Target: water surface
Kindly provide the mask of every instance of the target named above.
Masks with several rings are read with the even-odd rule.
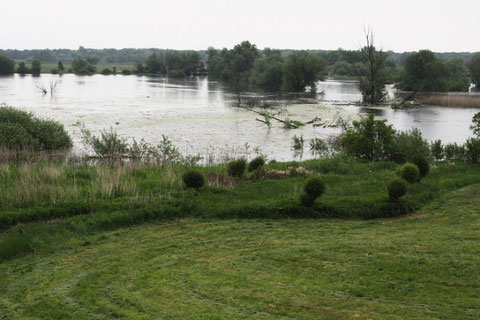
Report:
[[[61,76],[44,74],[38,77],[14,75],[0,78],[0,102],[30,111],[39,116],[52,118],[61,122],[72,135],[77,150],[82,150],[79,122],[95,132],[112,127],[125,137],[143,138],[149,142],[156,143],[166,134],[184,153],[222,156],[227,154],[240,155],[246,152],[252,154],[252,149],[257,148],[270,159],[291,160],[296,156],[291,149],[291,140],[294,135],[301,136],[307,141],[314,137],[325,139],[339,133],[339,129],[314,127],[310,125],[298,129],[287,130],[277,123],[271,129],[255,119],[259,117],[252,113],[235,107],[236,98],[228,86],[200,77],[179,80],[159,77],[111,75],[77,76],[69,74]],[[276,103],[286,106],[287,113],[279,117],[305,121],[318,117],[328,122],[339,116],[348,119],[357,119],[362,115],[372,113],[387,120],[400,130],[407,130],[417,126],[428,140],[440,139],[444,142],[463,143],[471,134],[469,128],[473,115],[480,110],[466,108],[424,107],[405,110],[393,110],[387,107],[365,108],[353,105],[362,98],[353,82],[327,81],[319,83],[318,90],[326,92],[314,98],[315,103],[303,104],[298,102],[298,97],[285,99],[258,92],[249,92],[244,95],[251,97],[275,98]],[[56,93],[43,95],[36,86],[43,84],[47,89],[52,82],[57,82]],[[312,157],[306,145],[303,159]]]

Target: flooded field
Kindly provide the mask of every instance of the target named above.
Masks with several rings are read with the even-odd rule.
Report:
[[[174,80],[161,77],[131,76],[103,76],[45,75],[37,77],[15,75],[0,78],[0,102],[32,112],[36,115],[61,121],[72,135],[77,151],[83,151],[79,123],[95,132],[112,127],[122,135],[128,137],[142,138],[154,144],[165,134],[186,154],[200,154],[206,157],[216,156],[253,154],[256,147],[270,159],[290,160],[296,157],[291,149],[292,137],[302,135],[306,141],[316,137],[324,139],[339,133],[339,129],[314,127],[310,125],[297,129],[286,130],[279,124],[275,124],[270,128],[255,119],[259,116],[235,106],[236,97],[228,87],[223,84],[200,77],[181,80]],[[294,120],[309,121],[316,117],[329,122],[340,115],[345,119],[357,119],[362,115],[371,113],[388,120],[397,130],[407,130],[417,126],[428,140],[440,139],[444,142],[454,142],[463,143],[471,134],[469,128],[472,117],[479,109],[448,107],[424,107],[405,110],[393,110],[387,107],[365,108],[354,105],[361,97],[354,82],[327,81],[319,83],[318,90],[326,92],[307,102],[297,97],[271,97],[266,94],[257,92],[245,93],[245,99],[256,97],[275,101],[284,112],[281,117]],[[43,95],[37,87],[48,87],[56,82],[55,93]],[[312,157],[306,145],[303,160]]]

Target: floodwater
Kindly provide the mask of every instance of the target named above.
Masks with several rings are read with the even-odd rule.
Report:
[[[274,123],[270,129],[264,124],[256,120],[259,116],[235,106],[236,97],[228,87],[223,84],[200,77],[179,80],[159,77],[110,75],[78,76],[69,74],[61,76],[44,74],[38,77],[14,75],[0,78],[0,103],[30,111],[38,116],[54,119],[64,124],[73,137],[76,151],[85,151],[81,141],[80,123],[94,132],[112,128],[125,137],[142,139],[155,144],[165,134],[184,154],[199,154],[214,161],[226,156],[246,156],[255,154],[254,149],[272,159],[285,161],[300,157],[290,149],[293,135],[302,136],[306,142],[302,158],[306,159],[314,156],[309,152],[308,141],[315,137],[325,139],[340,132],[337,128],[314,127],[310,125],[296,129],[284,129],[280,123]],[[340,116],[344,119],[355,119],[370,113],[387,120],[398,130],[406,130],[417,127],[428,140],[440,139],[444,142],[463,143],[471,134],[469,128],[473,115],[480,110],[468,108],[424,107],[405,110],[393,110],[388,107],[365,108],[354,105],[361,97],[354,82],[326,81],[319,83],[318,90],[325,93],[308,99],[309,103],[304,103],[306,99],[272,96],[258,92],[245,93],[246,98],[256,97],[273,101],[283,106],[273,109],[283,113],[277,117],[307,122],[318,116],[323,121],[332,121]],[[54,94],[42,94],[37,87],[42,85],[49,90],[50,84],[57,82]],[[390,95],[396,94],[390,89]]]

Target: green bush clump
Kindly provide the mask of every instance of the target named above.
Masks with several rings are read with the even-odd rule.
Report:
[[[430,146],[430,150],[433,158],[437,161],[441,161],[444,159],[445,155],[445,149],[443,145],[441,140],[435,140]]]
[[[430,165],[426,157],[422,155],[417,155],[419,156],[414,157],[412,161],[412,163],[416,165],[418,167],[419,171],[420,177],[426,177],[430,170]]]
[[[428,156],[430,152],[430,146],[426,139],[424,139],[420,130],[415,128],[409,131],[396,132],[389,147],[391,153],[389,159],[399,163],[411,162],[417,156]]]
[[[324,193],[325,189],[325,184],[322,179],[318,176],[314,176],[310,178],[309,178],[305,184],[304,187],[304,191],[300,198],[300,202],[305,206],[309,207],[313,206],[314,201]]]
[[[403,165],[400,171],[400,174],[402,178],[406,181],[410,183],[414,183],[420,180],[420,171],[418,167],[414,164],[410,163],[406,163],[408,164]]]
[[[252,172],[259,169],[263,166],[264,166],[265,162],[264,158],[260,156],[255,158],[248,164],[248,171],[251,172]]]
[[[5,148],[11,150],[19,150],[26,149],[35,151],[44,150],[57,150],[68,149],[73,145],[70,137],[61,124],[52,120],[46,120],[35,117],[33,114],[10,107],[0,107],[0,148]]]
[[[196,170],[190,170],[183,174],[182,179],[186,187],[192,189],[198,189],[204,186],[205,184],[205,179],[204,175],[200,172]]]
[[[247,163],[245,159],[240,159],[229,162],[227,166],[227,172],[229,176],[236,177],[241,177],[244,175],[247,165]]]
[[[480,161],[480,138],[468,138],[465,144],[465,155],[466,161],[468,161],[472,163],[479,163]]]
[[[390,200],[394,202],[399,200],[400,198],[406,194],[408,189],[406,180],[401,179],[396,178],[398,179],[393,180],[388,187],[388,193]]]

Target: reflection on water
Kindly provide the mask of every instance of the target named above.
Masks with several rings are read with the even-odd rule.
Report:
[[[40,116],[53,118],[63,123],[72,135],[77,146],[81,146],[78,122],[95,131],[113,126],[121,135],[139,138],[154,143],[160,140],[162,134],[166,135],[185,152],[206,154],[217,153],[242,153],[247,142],[251,148],[257,147],[271,159],[290,160],[294,158],[290,139],[295,135],[302,135],[306,141],[314,137],[325,138],[339,133],[338,129],[307,126],[294,130],[286,130],[275,124],[270,130],[256,119],[254,114],[234,107],[235,96],[229,88],[223,84],[200,77],[176,80],[161,77],[129,76],[104,76],[44,75],[37,77],[15,75],[0,78],[0,102],[30,111]],[[293,104],[299,96],[275,95],[249,91],[248,96],[267,98],[273,100],[291,98],[286,117],[306,121],[318,117],[328,121],[339,115],[347,119],[358,119],[360,115],[371,114],[386,119],[401,131],[418,127],[428,140],[441,139],[445,142],[463,142],[470,135],[469,126],[476,109],[437,107],[425,107],[406,110],[395,110],[385,107],[366,108],[351,105],[362,98],[353,82],[325,81],[318,84],[318,91],[326,91],[317,97],[317,104]],[[35,85],[43,83],[47,88],[52,81],[58,81],[57,90],[53,96],[41,94]],[[312,157],[306,149],[302,159]],[[332,101],[344,101],[339,104]]]

